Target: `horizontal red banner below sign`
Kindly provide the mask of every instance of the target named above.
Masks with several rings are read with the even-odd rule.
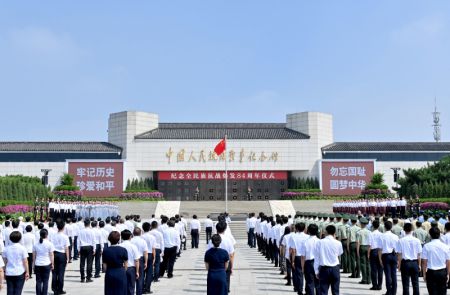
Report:
[[[158,172],[158,179],[161,180],[224,180],[226,175],[224,171],[165,171],[163,172]],[[287,171],[228,171],[228,179],[233,180],[287,180]]]

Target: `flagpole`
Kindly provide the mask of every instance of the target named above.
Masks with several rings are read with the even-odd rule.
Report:
[[[226,208],[225,212],[228,213],[228,182],[227,163],[227,136],[225,133],[225,210]]]

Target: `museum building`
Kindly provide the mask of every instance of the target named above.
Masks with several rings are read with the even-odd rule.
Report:
[[[49,169],[49,184],[55,186],[64,172],[73,174],[77,183],[86,195],[110,196],[121,194],[128,179],[153,178],[157,188],[170,200],[223,200],[225,193],[225,175],[228,179],[228,199],[233,200],[247,199],[249,195],[256,200],[278,199],[288,189],[288,178],[318,177],[324,193],[336,195],[358,194],[376,170],[384,173],[388,185],[393,186],[393,168],[419,168],[450,154],[450,143],[342,142],[333,142],[333,115],[317,112],[307,112],[288,114],[284,123],[160,123],[158,115],[153,113],[127,111],[110,114],[108,128],[108,142],[0,142],[0,175],[15,174],[42,176],[41,169]],[[226,152],[218,156],[214,153],[214,146],[226,136],[227,140]]]

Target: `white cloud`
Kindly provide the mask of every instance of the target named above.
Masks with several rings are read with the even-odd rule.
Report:
[[[9,32],[9,40],[12,47],[21,54],[25,54],[34,57],[54,60],[59,62],[61,61],[72,62],[77,60],[87,53],[87,52],[77,45],[68,33],[58,33],[49,29],[41,27],[30,26],[18,29],[14,29]]]
[[[410,44],[421,45],[425,46],[434,44],[444,37],[444,31],[447,25],[445,18],[439,15],[435,16],[428,16],[406,24],[403,26],[391,32],[391,37],[394,42],[402,44]]]

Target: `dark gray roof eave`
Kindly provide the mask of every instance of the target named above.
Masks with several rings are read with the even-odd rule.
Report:
[[[13,141],[9,142],[0,142],[0,152],[80,152],[103,153],[121,153],[123,149],[119,147],[108,142],[94,142],[90,141],[78,142],[24,142]]]

